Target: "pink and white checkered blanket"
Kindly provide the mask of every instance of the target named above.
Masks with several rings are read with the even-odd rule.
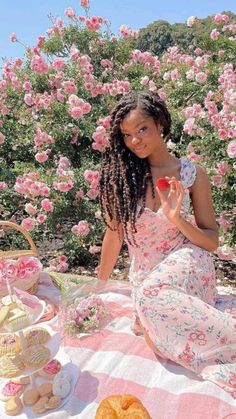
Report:
[[[143,337],[135,336],[131,330],[132,318],[132,310],[131,289],[129,284],[118,284],[117,287],[111,286],[107,292],[101,296],[112,312],[113,319],[103,330],[90,336],[85,336],[79,339],[66,338],[64,342],[66,352],[74,363],[78,365],[81,371],[73,396],[62,412],[55,412],[44,417],[74,417],[84,419],[93,419],[98,405],[102,399],[112,394],[130,393],[138,397],[148,410],[152,419],[231,419],[236,418],[236,400],[213,383],[201,380],[195,374],[176,364],[156,357],[152,351],[146,344]],[[236,304],[233,296],[226,296],[219,299],[219,307],[223,308],[224,303]],[[47,295],[51,293],[53,299],[53,287],[48,287]],[[55,298],[57,291],[54,290]]]

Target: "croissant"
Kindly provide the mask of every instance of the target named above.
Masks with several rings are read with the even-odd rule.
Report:
[[[112,395],[103,400],[100,404],[97,410],[96,414],[95,419],[151,419],[150,415],[139,399],[129,394],[124,394],[122,395]]]

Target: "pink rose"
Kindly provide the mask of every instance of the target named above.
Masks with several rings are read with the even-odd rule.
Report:
[[[68,18],[72,18],[75,17],[75,11],[70,7],[68,8],[66,8],[64,12],[65,14]]]
[[[39,214],[36,219],[38,223],[42,224],[43,223],[46,221],[47,217],[47,215],[43,214]]]
[[[83,236],[89,235],[88,234],[90,230],[89,226],[87,222],[88,221],[83,220],[79,222],[78,225],[74,225],[71,230],[73,234],[79,234]]]
[[[25,211],[30,215],[35,215],[37,211],[37,207],[33,206],[31,203],[27,203],[26,205],[25,203]]]
[[[0,145],[2,145],[5,141],[5,137],[6,139],[5,135],[3,135],[0,131]]]
[[[214,41],[217,40],[220,34],[217,30],[218,29],[213,29],[210,34],[211,41],[212,40]]]
[[[31,257],[22,256],[24,257],[19,258],[17,263],[18,273],[17,275],[19,279],[26,279],[30,277],[32,275],[36,273],[41,271],[42,267],[42,265],[40,261],[37,258],[33,257],[29,256]]]
[[[40,152],[36,153],[35,157],[36,161],[40,162],[38,163],[43,163],[48,160],[48,158],[49,156],[47,151],[42,151],[44,152]]]
[[[200,72],[196,74],[195,77],[196,81],[201,84],[205,83],[205,82],[207,78],[207,77],[206,73],[202,72]]]
[[[89,8],[89,0],[80,0],[80,3],[81,7],[88,8]]]
[[[99,191],[96,189],[91,188],[87,193],[87,196],[91,199],[96,199],[99,194]]]
[[[229,143],[227,149],[227,153],[230,158],[235,158],[236,156],[236,142],[234,139],[233,141],[229,141],[231,142]]]
[[[50,202],[50,200],[46,198],[41,201],[41,206],[44,211],[49,212],[53,212],[54,208],[54,206],[52,202],[51,200]]]
[[[17,38],[16,33],[13,32],[10,36],[10,41],[12,42],[16,42],[17,40]]]
[[[3,190],[8,188],[8,186],[5,182],[1,181],[3,182],[0,182],[0,190]]]
[[[35,227],[36,224],[34,219],[33,219],[29,217],[28,217],[24,219],[21,224],[23,228],[24,228],[28,231],[32,231]]]

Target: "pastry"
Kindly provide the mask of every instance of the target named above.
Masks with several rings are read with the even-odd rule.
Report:
[[[6,402],[5,407],[5,412],[7,415],[14,416],[19,415],[23,409],[23,405],[19,397],[17,396],[13,396]]]
[[[33,405],[39,400],[40,396],[38,390],[35,388],[31,388],[27,390],[26,390],[23,395],[23,401],[24,405],[28,406],[32,406]]]
[[[9,378],[16,377],[19,375],[21,375],[25,368],[24,364],[22,360],[22,357],[18,355],[16,357],[12,358],[9,357],[5,355],[0,357],[0,376],[3,377]]]
[[[53,409],[58,408],[61,402],[61,397],[59,396],[53,396],[47,401],[49,402],[47,402],[45,407],[48,409]]]
[[[37,388],[37,389],[41,397],[45,396],[50,397],[52,396],[52,383],[46,382],[42,384]]]
[[[18,307],[14,307],[16,308],[11,309],[9,315],[8,313],[7,323],[5,326],[6,330],[13,332],[24,328],[25,327],[29,326],[30,323],[29,318],[26,312],[22,309]]]
[[[21,384],[18,384],[11,381],[9,381],[1,387],[0,394],[0,398],[2,401],[6,401],[10,399],[11,397],[16,396],[20,396],[24,390],[25,386]]]
[[[127,418],[146,419],[151,419],[151,418],[145,407],[143,405],[138,398],[128,394],[121,395],[112,395],[103,400],[100,404],[97,410],[96,414],[95,419],[114,418],[121,418],[123,419]]]
[[[39,375],[46,378],[51,379],[53,379],[56,374],[60,371],[62,367],[60,362],[58,360],[54,359],[50,361],[39,371]]]
[[[39,414],[43,413],[47,410],[46,405],[48,402],[49,398],[46,396],[40,398],[39,399],[32,407],[33,412]]]
[[[8,306],[1,306],[0,311],[0,328],[2,327],[9,313],[10,309],[10,307]]]
[[[0,356],[4,355],[13,356],[13,357],[19,353],[20,353],[22,349],[20,337],[15,334],[3,334],[5,335],[0,335]]]
[[[70,387],[70,382],[65,378],[61,378],[56,375],[54,378],[52,386],[53,391],[53,395],[63,397],[61,398],[67,397],[70,392],[71,386]]]
[[[25,339],[28,347],[29,346],[40,344],[43,344],[47,342],[50,338],[51,337],[49,333],[46,329],[38,327],[39,328],[33,328],[29,330],[27,330],[24,334]]]
[[[22,354],[23,361],[26,367],[33,367],[31,368],[37,367],[39,368],[49,361],[51,355],[50,354],[50,350],[44,346],[40,344],[38,344],[25,349],[23,353]]]

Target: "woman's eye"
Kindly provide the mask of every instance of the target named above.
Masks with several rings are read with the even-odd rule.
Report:
[[[141,133],[146,131],[147,127],[143,127],[138,131]]]
[[[123,134],[123,138],[126,139],[131,135],[128,134]]]

